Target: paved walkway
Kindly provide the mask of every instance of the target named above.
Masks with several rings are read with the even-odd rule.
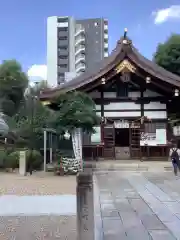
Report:
[[[141,239],[145,240],[149,239],[158,240],[169,240],[180,239],[180,179],[176,179],[171,172],[153,173],[147,172],[139,173],[116,171],[118,172],[108,171],[110,172],[97,173],[96,176],[97,186],[99,189],[100,202],[102,222],[102,226],[104,235],[103,240],[118,239]]]

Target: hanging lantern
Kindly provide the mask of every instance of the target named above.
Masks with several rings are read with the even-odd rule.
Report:
[[[102,78],[101,81],[102,84],[105,84],[106,82],[105,78]]]
[[[146,77],[146,82],[147,84],[151,82],[151,78],[150,77]]]
[[[179,96],[179,89],[175,89],[174,94],[174,96]]]
[[[65,132],[64,137],[67,141],[68,140],[70,139],[70,134],[67,132]]]

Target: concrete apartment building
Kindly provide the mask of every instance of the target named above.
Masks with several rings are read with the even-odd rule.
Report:
[[[52,16],[47,19],[47,78],[48,82],[51,86],[55,86],[69,80],[78,75],[93,67],[95,63],[101,61],[103,58],[108,56],[108,21],[101,18],[76,20],[72,17],[62,17]]]

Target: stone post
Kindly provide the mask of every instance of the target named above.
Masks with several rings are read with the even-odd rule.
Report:
[[[92,171],[87,171],[84,169],[86,171],[80,172],[77,176],[77,236],[78,236],[77,240],[94,240],[94,214],[93,193],[93,176]]]
[[[26,151],[20,151],[19,154],[19,174],[23,176],[27,175],[26,174]]]

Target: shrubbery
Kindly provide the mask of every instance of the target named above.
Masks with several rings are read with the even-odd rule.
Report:
[[[0,149],[0,168],[3,168],[4,166],[5,161],[7,157],[7,152],[3,150],[5,149]]]
[[[14,151],[16,152],[13,152],[8,155],[7,156],[5,160],[5,168],[13,168],[11,169],[19,168],[19,151]]]
[[[26,150],[26,154],[27,158],[26,157],[27,164],[28,166],[29,161],[31,161],[33,170],[40,170],[43,162],[43,160],[42,156],[39,151],[35,150],[34,149],[31,153],[31,150]],[[5,168],[13,168],[11,169],[19,168],[19,151],[17,151],[10,153],[5,159]]]
[[[30,160],[32,164],[32,168],[35,170],[40,170],[41,167],[43,162],[43,158],[39,151],[35,150],[31,151],[32,150],[27,150],[26,152],[27,156],[26,154],[27,158],[27,164]]]

